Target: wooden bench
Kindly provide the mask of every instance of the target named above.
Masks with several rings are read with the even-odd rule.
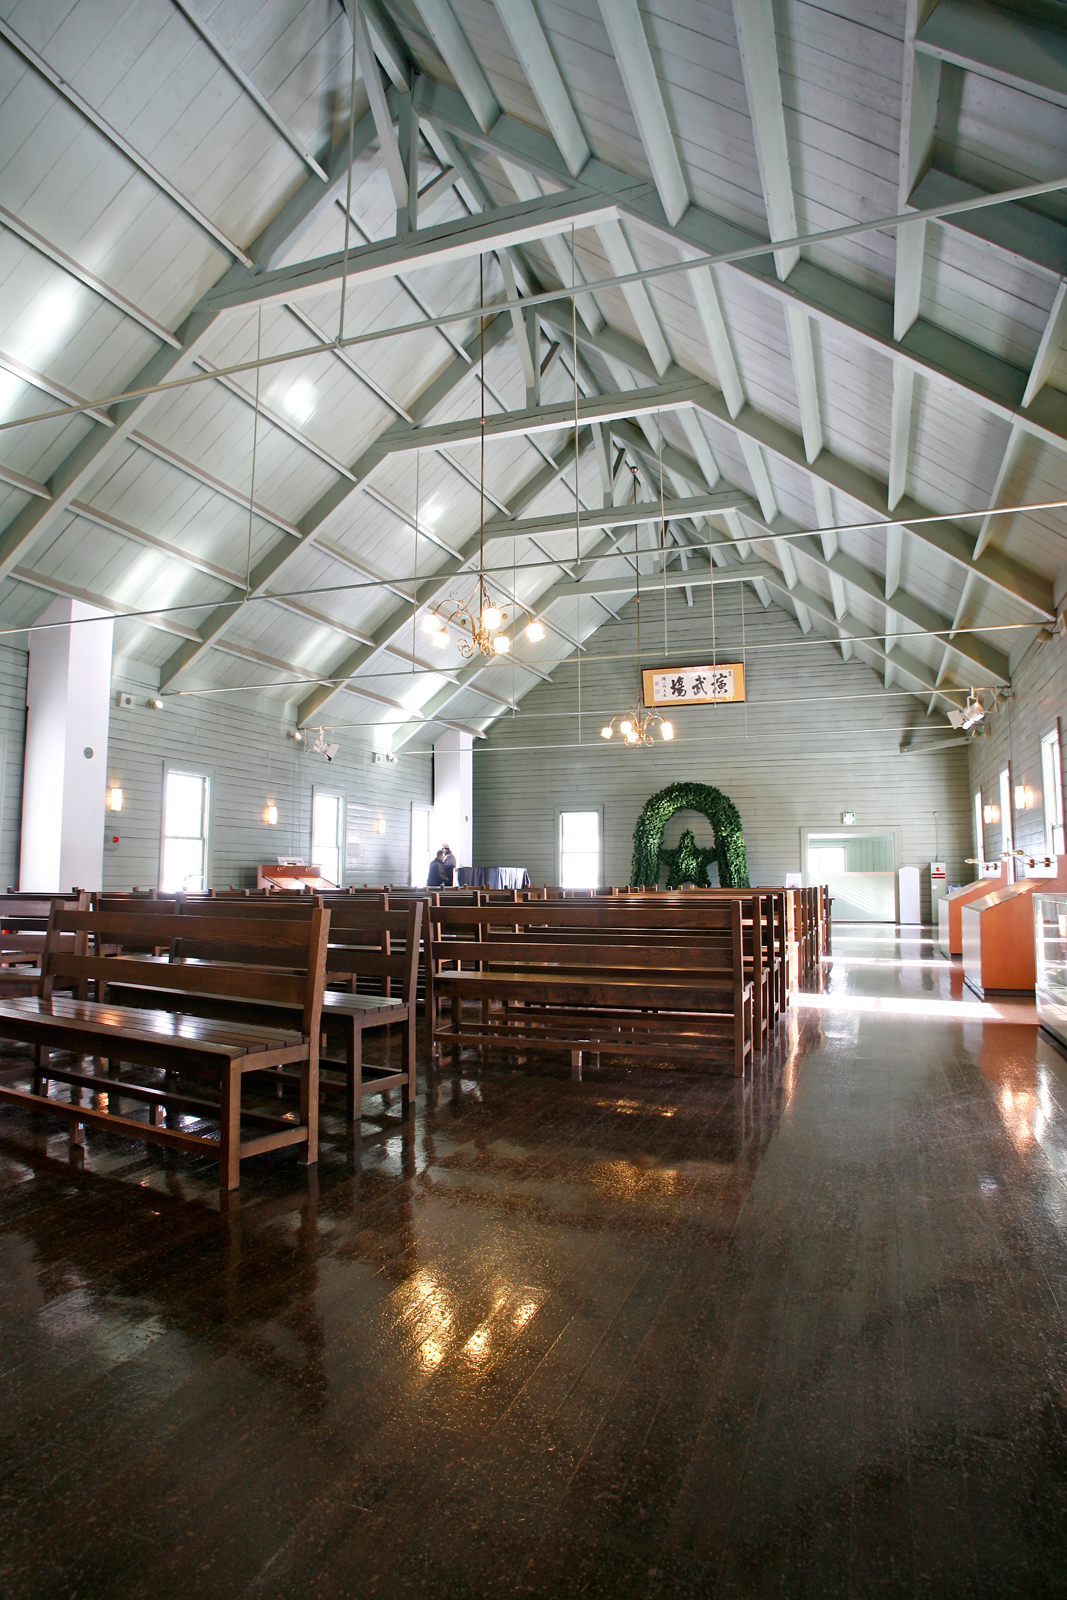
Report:
[[[174,912],[131,916],[125,911],[56,909],[50,918],[38,997],[0,999],[0,1037],[29,1044],[35,1053],[31,1092],[0,1086],[0,1101],[65,1118],[71,1125],[71,1143],[81,1142],[85,1123],[218,1159],[221,1187],[237,1188],[241,1160],[264,1151],[299,1144],[306,1165],[317,1161],[319,1040],[330,914],[319,907],[309,919],[260,921],[189,917],[184,935],[211,949],[215,958],[195,963],[169,962],[122,951],[123,946],[168,945],[174,929]],[[300,1083],[299,1122],[246,1110],[245,1121],[270,1130],[248,1139],[242,1135],[241,1080],[248,1074],[296,1067]],[[175,990],[194,1003],[200,994],[220,994],[244,1001],[279,1000],[292,1008],[293,1026],[258,1026],[247,1020],[220,1021],[175,1010]],[[280,970],[259,971],[233,962],[226,953],[242,937],[274,950]],[[162,1124],[161,1114],[185,1111],[220,1121],[218,1139]],[[151,1009],[117,1005],[105,998],[111,983],[136,984],[141,993],[158,997]],[[51,1063],[53,1049],[108,1060],[109,1074]],[[164,1073],[162,1084],[122,1076],[122,1063]],[[149,1105],[147,1124],[114,1109],[125,1098]],[[69,1105],[46,1094],[49,1079],[70,1083],[76,1094]],[[80,1104],[83,1086],[108,1094],[107,1111]],[[65,978],[77,987],[73,997],[57,995],[54,985]],[[74,950],[62,947],[64,935],[75,935]]]
[[[423,903],[417,899],[394,911],[381,903],[332,897],[326,965],[326,983],[345,984],[345,989],[325,988],[320,1021],[326,1050],[340,1049],[342,1061],[333,1054],[320,1055],[319,1087],[325,1096],[339,1090],[330,1073],[342,1073],[348,1123],[358,1121],[363,1096],[399,1088],[404,1108],[411,1106],[416,1094],[416,1013],[414,995],[419,958]],[[168,952],[172,961],[199,961],[205,956],[200,942],[183,931],[189,916],[209,919],[228,918],[239,926],[311,917],[320,900],[304,896],[287,902],[272,894],[270,901],[197,901],[194,908],[180,902],[174,908]],[[157,986],[155,1003],[181,1004],[185,1010],[194,1007],[200,1015],[290,1026],[294,1020],[294,1008],[281,999],[249,1002],[237,996],[202,994],[193,1000],[176,991],[168,1001]],[[400,1070],[363,1062],[362,1036],[369,1028],[403,1027]],[[246,966],[270,966],[273,952],[250,938],[236,938],[228,948],[229,958]],[[152,1004],[151,993],[135,985],[113,981],[109,991],[118,999],[133,1005]]]
[[[470,1045],[571,1051],[572,1066],[580,1070],[582,1052],[649,1056],[706,1064],[710,1049],[726,1044],[735,1075],[741,1076],[753,1050],[753,985],[744,973],[741,905],[737,901],[699,907],[532,901],[477,907],[430,906],[433,1000],[450,1011],[450,1022],[435,1021],[434,1038],[442,1050]],[[480,1020],[474,1023],[464,1010],[476,1001]]]

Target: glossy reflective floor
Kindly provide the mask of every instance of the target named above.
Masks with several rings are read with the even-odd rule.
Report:
[[[1037,1032],[1032,1007],[978,1003],[928,941],[887,930],[839,931],[816,993],[802,997],[747,1095],[729,1078],[607,1066],[573,1084],[566,1063],[467,1064],[436,1079],[411,1122],[366,1120],[360,1156],[330,1120],[316,1180],[281,1156],[248,1164],[236,1201],[220,1207],[213,1168],[88,1131],[84,1168],[71,1168],[60,1126],[0,1107],[0,1593],[6,1596],[408,1597],[1042,1595],[1067,1591],[1067,1062]]]

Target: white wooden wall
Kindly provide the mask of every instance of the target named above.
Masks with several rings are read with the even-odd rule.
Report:
[[[385,836],[371,835],[365,868],[346,881],[408,882],[411,802],[431,803],[429,753],[404,753],[396,764],[371,765],[372,746],[339,730],[340,752],[330,765],[287,737],[295,724],[283,712],[249,695],[236,705],[222,696],[168,698],[160,713],[146,707],[153,690],[140,682],[114,680],[108,755],[108,787],[121,786],[124,799],[122,813],[107,817],[121,837],[118,850],[104,852],[104,889],[158,885],[164,759],[189,763],[192,768],[215,769],[212,885],[254,887],[256,865],[286,854],[310,860],[311,795],[313,783],[345,793],[349,804],[365,807],[367,817],[384,817]],[[124,689],[135,695],[133,709],[117,708],[117,691]],[[278,805],[278,824],[270,827],[263,818],[270,801]]]
[[[1033,645],[1013,672],[1014,699],[995,713],[988,716],[968,748],[972,792],[980,786],[984,802],[1000,807],[999,772],[1006,766],[1010,767],[1012,788],[1021,783],[1033,790],[1033,806],[1014,812],[1015,845],[1027,852],[1045,854],[1045,837],[1040,740],[1060,723],[1061,753],[1067,741],[1067,641],[1057,635],[1050,641]],[[1003,818],[984,825],[984,846],[987,858],[996,859],[1003,845]]]
[[[0,814],[0,889],[17,885],[18,863],[21,825],[21,793],[26,715],[27,651],[1,646],[0,651],[0,735],[3,739],[5,752],[2,779],[2,810]]]
[[[902,865],[926,866],[935,854],[934,811],[938,812],[938,847],[954,882],[964,874],[964,858],[972,853],[966,751],[958,747],[935,755],[901,756],[898,751],[908,729],[925,722],[922,706],[910,695],[887,695],[869,667],[842,660],[835,646],[808,635],[778,606],[764,611],[749,589],[744,600],[748,707],[738,706],[672,711],[675,742],[637,751],[600,738],[599,729],[611,714],[625,712],[637,692],[636,661],[601,659],[636,650],[635,603],[593,635],[581,674],[581,744],[578,748],[578,670],[572,662],[557,668],[554,681],[528,693],[517,718],[503,717],[474,749],[474,863],[526,865],[536,883],[555,879],[554,808],[604,803],[605,883],[625,884],[629,879],[634,825],[647,798],[671,782],[692,780],[714,784],[731,797],[741,813],[752,883],[774,883],[801,867],[801,830],[841,827],[841,812],[855,811],[857,828],[900,827]],[[691,609],[680,592],[667,598],[668,658],[664,656],[664,602],[651,583],[641,603],[644,666],[703,664],[712,660],[711,590],[696,588]],[[741,587],[719,588],[714,602],[718,661],[742,659]],[[664,840],[672,846],[687,825],[704,845],[712,843],[710,826],[692,814],[675,814]],[[924,916],[929,917],[929,880],[923,875]]]

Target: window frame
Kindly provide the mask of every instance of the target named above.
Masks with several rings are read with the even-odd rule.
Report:
[[[562,853],[561,820],[564,815],[596,813],[598,818],[597,879],[595,887],[600,890],[604,883],[604,809],[603,804],[574,802],[569,804],[556,804],[555,811],[554,851],[555,855],[555,882],[557,887],[562,887]]]
[[[1062,757],[1059,720],[1057,719],[1054,727],[1041,738],[1040,745],[1043,793],[1042,798],[1045,829],[1045,849],[1049,856],[1065,853]],[[1046,759],[1046,753],[1054,745],[1056,752],[1055,766],[1051,773],[1053,778],[1051,796],[1049,790],[1049,779],[1052,763]],[[1055,798],[1058,821],[1050,821],[1050,798]],[[1061,849],[1055,850],[1057,842]],[[1059,831],[1059,841],[1055,836]]]
[[[199,778],[207,782],[207,791],[204,821],[204,869],[202,890],[192,892],[206,892],[213,884],[214,806],[216,783],[216,769],[212,766],[203,766],[176,759],[164,758],[163,765],[160,819],[160,841],[157,880],[158,886],[162,891],[165,864],[167,789],[169,775],[174,774]]]
[[[976,839],[975,848],[980,870],[978,876],[981,876],[981,867],[985,860],[984,822],[983,815],[983,795],[981,787],[974,792],[974,818],[976,833]]]
[[[1009,885],[1015,881],[1014,858],[1010,853],[1014,848],[1014,794],[1010,762],[998,772],[998,785],[1001,834],[1001,852],[1005,869],[1005,880]]]
[[[321,867],[323,863],[315,861],[315,801],[317,796],[327,796],[338,799],[338,832],[336,846],[338,853],[338,868],[337,887],[344,887],[345,865],[347,838],[347,793],[343,788],[330,785],[313,783],[309,824],[309,853],[308,864]]]

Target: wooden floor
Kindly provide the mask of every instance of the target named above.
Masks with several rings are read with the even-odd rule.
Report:
[[[61,1127],[0,1108],[0,1593],[7,1597],[448,1597],[924,1595],[935,1597],[1063,1594],[1067,1580],[1067,1063],[1039,1036],[1027,1007],[978,1004],[928,943],[835,933],[835,957],[745,1094],[732,1078],[608,1066],[572,1083],[568,1064],[465,1065],[421,1092],[414,1120],[364,1121],[361,1154],[327,1115],[318,1175],[310,1181],[286,1153],[247,1164],[239,1193],[220,1203],[213,1164],[88,1131],[83,1169],[71,1168]]]

